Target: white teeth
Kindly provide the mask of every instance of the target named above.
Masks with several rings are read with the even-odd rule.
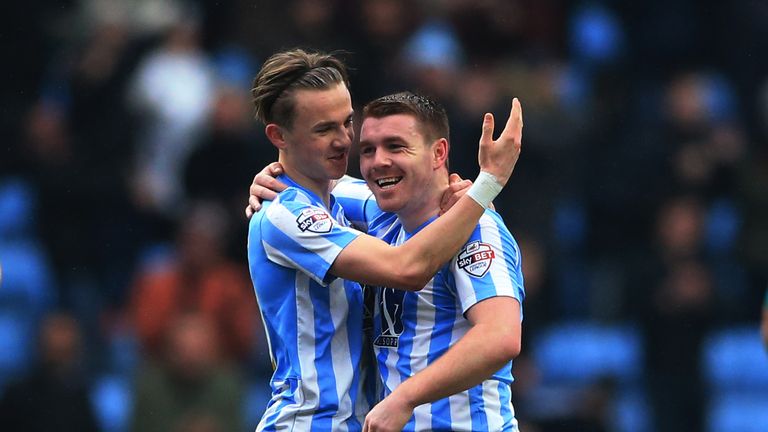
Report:
[[[385,188],[393,186],[398,183],[402,180],[402,177],[391,177],[387,178],[384,178],[376,180],[377,185],[382,188]]]

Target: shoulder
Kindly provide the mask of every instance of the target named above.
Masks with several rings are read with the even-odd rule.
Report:
[[[513,236],[503,219],[502,216],[495,211],[487,208],[477,224],[479,228],[489,230],[496,230],[501,235],[510,238],[516,244]]]
[[[271,202],[265,202],[265,207],[263,211],[258,214],[260,218],[256,220],[261,223],[268,221],[273,222],[281,218],[284,218],[290,214],[297,216],[301,214],[305,209],[310,208],[319,210],[327,213],[324,209],[316,204],[308,194],[300,189],[293,187],[289,187],[278,194],[277,198]]]
[[[484,250],[493,251],[494,258],[501,253],[505,259],[509,260],[513,263],[519,263],[520,257],[520,251],[517,242],[505,224],[501,216],[495,211],[488,209],[481,217],[473,233],[470,238],[460,250],[457,256],[457,260],[461,261],[461,258],[478,253]]]
[[[331,193],[338,199],[349,199],[366,200],[372,198],[372,193],[368,187],[364,180],[352,178],[345,175],[337,184]]]

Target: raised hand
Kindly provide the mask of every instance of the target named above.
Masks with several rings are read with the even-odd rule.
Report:
[[[487,112],[484,117],[479,149],[478,158],[481,170],[493,175],[501,185],[505,185],[512,173],[521,151],[523,122],[521,105],[518,99],[514,97],[510,114],[505,126],[498,139],[493,140],[494,124],[494,116]]]

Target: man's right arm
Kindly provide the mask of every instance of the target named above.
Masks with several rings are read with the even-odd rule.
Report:
[[[448,261],[469,238],[485,209],[467,193],[447,212],[400,246],[393,247],[378,239],[364,235],[359,236],[341,251],[329,270],[335,276],[368,284],[411,290],[421,290],[438,269]],[[522,134],[522,108],[515,98],[507,123],[498,140],[493,140],[494,117],[487,113],[484,119],[479,153],[480,169],[496,177],[500,185],[505,185],[511,175],[520,153]]]

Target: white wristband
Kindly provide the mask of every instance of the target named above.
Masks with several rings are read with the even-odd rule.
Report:
[[[500,192],[503,187],[497,180],[495,176],[487,172],[481,171],[471,187],[467,192],[468,195],[484,208],[487,209],[491,203]]]

